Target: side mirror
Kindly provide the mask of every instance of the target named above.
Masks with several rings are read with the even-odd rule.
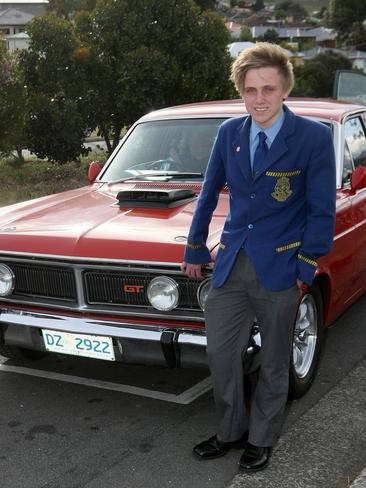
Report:
[[[355,192],[355,191],[366,187],[366,167],[362,166],[359,166],[352,172],[351,177],[351,190]]]
[[[101,171],[101,167],[99,163],[95,161],[92,161],[89,167],[88,174],[88,180],[91,185],[95,180]]]

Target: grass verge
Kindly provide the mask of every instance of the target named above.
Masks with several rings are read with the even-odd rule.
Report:
[[[23,162],[19,162],[13,158],[9,158],[0,160],[0,206],[2,206],[23,201],[80,187],[88,184],[87,175],[88,169],[91,161],[96,160],[104,162],[105,158],[103,153],[100,152],[96,153],[91,153],[86,157],[82,158],[80,162],[71,162],[61,165],[34,158],[30,158]]]

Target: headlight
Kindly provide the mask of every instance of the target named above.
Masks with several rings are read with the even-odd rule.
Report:
[[[179,299],[179,295],[178,284],[172,279],[168,277],[164,276],[158,276],[160,277],[153,278],[149,284],[147,290],[147,296],[149,301],[154,308],[158,310],[165,311],[169,311],[177,307]]]
[[[197,292],[197,296],[198,302],[202,310],[204,310],[206,302],[211,285],[211,279],[209,278],[204,281],[203,281],[199,287]]]
[[[9,295],[13,292],[14,288],[14,281],[15,277],[13,272],[8,266],[4,264],[0,264],[0,296],[7,296]]]

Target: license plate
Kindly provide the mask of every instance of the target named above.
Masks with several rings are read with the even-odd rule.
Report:
[[[112,340],[110,337],[80,334],[69,333],[51,330],[42,330],[43,337],[45,345],[47,351],[59,353],[93,358],[114,361],[115,359]]]

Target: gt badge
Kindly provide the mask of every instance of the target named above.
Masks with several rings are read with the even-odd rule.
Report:
[[[144,288],[144,286],[140,285],[127,285],[125,284],[123,288],[123,291],[127,293],[140,293]]]
[[[279,179],[278,177],[274,190],[275,191],[271,193],[271,196],[275,199],[280,202],[283,202],[289,198],[293,192],[292,191],[290,186],[290,182],[289,178],[285,177],[280,177]]]

